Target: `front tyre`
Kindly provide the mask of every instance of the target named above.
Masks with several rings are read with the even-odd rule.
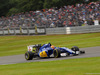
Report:
[[[25,54],[25,59],[28,60],[32,60],[34,55],[31,51],[27,51]]]
[[[60,53],[61,53],[60,49],[55,49],[53,52],[54,57],[56,58],[60,57]]]
[[[73,55],[79,55],[80,51],[79,53],[79,48],[76,46],[72,47],[71,50],[72,50],[76,53]]]

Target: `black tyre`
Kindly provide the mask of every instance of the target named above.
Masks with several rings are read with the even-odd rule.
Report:
[[[53,53],[55,58],[61,57],[60,56],[61,51],[59,49],[55,49]]]
[[[79,52],[79,48],[76,46],[72,47],[71,50],[72,50],[76,53],[73,55],[78,55],[80,54],[76,52]]]
[[[34,55],[35,54],[30,51],[27,51],[25,54],[25,59],[28,60],[32,60]]]

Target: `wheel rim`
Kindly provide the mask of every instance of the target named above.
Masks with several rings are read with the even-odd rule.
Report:
[[[28,55],[24,56],[27,58],[28,58]]]
[[[28,54],[25,54],[25,58],[28,59]]]

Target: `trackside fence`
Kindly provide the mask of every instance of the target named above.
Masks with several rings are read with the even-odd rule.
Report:
[[[24,28],[26,27],[22,28],[24,27],[12,28],[8,28],[0,29],[0,35],[40,35],[44,34],[42,35],[48,34],[46,35],[57,34],[74,34],[85,33],[89,33],[100,32],[100,25],[94,25],[90,26],[84,26],[70,27],[64,27],[52,28],[38,27],[28,27]]]
[[[89,33],[100,32],[100,25],[93,25],[91,26],[82,26],[72,27],[58,28],[47,28],[46,30],[46,34],[49,34],[47,35],[52,34],[74,34],[85,33]]]
[[[46,34],[46,28],[44,27],[25,27],[27,28],[23,27],[25,28],[21,27],[16,27],[18,28],[8,28],[0,29],[0,35],[39,35]]]

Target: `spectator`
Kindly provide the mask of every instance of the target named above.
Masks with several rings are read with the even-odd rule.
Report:
[[[93,19],[94,20],[99,20],[99,24],[100,22],[100,1],[96,2],[92,2],[88,4],[76,4],[76,6],[72,5],[70,5],[62,7],[59,10],[57,7],[53,8],[46,10],[48,9],[44,9],[41,11],[39,10],[35,11],[31,11],[23,13],[23,12],[21,13],[6,17],[1,17],[0,20],[0,28],[15,27],[23,26],[22,27],[36,26],[34,25],[38,26],[53,27],[61,27],[66,26],[64,27],[71,26],[69,27],[76,26],[82,26],[82,24],[89,25],[94,25]]]

